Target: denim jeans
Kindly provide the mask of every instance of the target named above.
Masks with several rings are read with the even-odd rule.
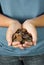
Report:
[[[20,56],[22,57],[18,56],[0,56],[0,65],[44,65],[44,54],[42,55],[30,56]]]

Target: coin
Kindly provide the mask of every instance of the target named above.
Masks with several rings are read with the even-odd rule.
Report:
[[[28,33],[26,29],[19,29],[13,34],[12,39],[13,43],[14,41],[18,41],[22,44],[26,43],[25,42],[25,41],[32,42],[32,35]]]

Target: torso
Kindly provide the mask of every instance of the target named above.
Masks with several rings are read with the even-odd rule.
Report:
[[[2,8],[4,14],[15,19],[17,19],[23,22],[24,20],[30,18],[28,19],[33,18],[39,15],[44,12],[44,0],[6,0],[8,1],[4,0],[1,0],[1,4]]]

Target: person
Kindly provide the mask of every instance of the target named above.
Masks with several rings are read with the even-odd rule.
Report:
[[[6,0],[8,1],[4,0],[0,0],[0,4],[2,9],[3,14],[2,15],[0,11],[0,65],[6,65],[4,64],[9,65],[22,65],[21,61],[22,59],[23,64],[26,65],[40,65],[38,64],[42,65],[40,64],[44,65],[44,0],[33,0],[35,1],[29,0]],[[25,28],[28,32],[32,34],[33,42],[34,43],[30,42],[30,43],[26,41],[25,42],[22,46],[19,41],[15,42],[12,42],[12,35],[18,30],[16,29],[21,29],[21,24],[22,25],[24,29]],[[14,46],[13,48],[11,45],[12,43]]]

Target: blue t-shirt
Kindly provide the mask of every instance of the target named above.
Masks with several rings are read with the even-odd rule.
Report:
[[[4,15],[5,15],[11,18],[19,20],[20,23],[23,23],[25,20],[35,18],[39,15],[43,13],[44,13],[44,0],[6,0],[8,1],[4,0],[0,0],[1,7]],[[10,46],[10,48],[7,44],[6,38],[6,34],[7,28],[4,28],[0,27],[0,53],[1,51],[0,55],[8,55],[13,56],[11,55],[18,56],[29,56],[34,55],[43,54],[44,52],[44,27],[40,28],[37,28],[38,35],[38,39],[37,44],[36,46],[33,46],[29,48],[24,48],[26,49],[22,50],[18,48],[14,48]],[[9,24],[9,21],[8,22]]]

